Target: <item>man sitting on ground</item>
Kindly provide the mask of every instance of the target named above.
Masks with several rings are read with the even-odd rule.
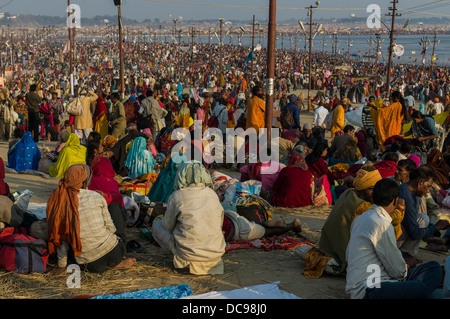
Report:
[[[354,187],[345,191],[339,198],[333,207],[323,227],[319,244],[319,249],[324,255],[332,257],[335,261],[336,265],[335,269],[336,273],[344,273],[347,265],[345,257],[345,253],[350,235],[350,227],[355,217],[371,207],[371,200],[373,187],[377,181],[381,180],[381,174],[371,166],[370,171],[363,169],[359,170],[354,181]]]
[[[409,268],[402,256],[401,252],[397,247],[394,229],[391,223],[391,215],[403,200],[399,198],[399,187],[393,180],[383,179],[374,185],[373,196],[373,207],[357,218],[352,222],[350,239],[346,253],[346,258],[348,263],[346,281],[346,291],[352,299],[420,299],[430,298],[442,279],[442,271],[439,263],[432,261],[413,268]],[[370,281],[374,271],[378,274],[378,280]]]
[[[349,140],[357,141],[354,135],[355,135],[355,127],[351,125],[346,125],[343,130],[344,134],[335,137],[332,142],[329,151],[329,157],[333,157],[334,152],[343,147],[347,144]]]
[[[430,217],[427,213],[420,209],[418,198],[425,197],[434,181],[434,174],[432,170],[425,166],[421,166],[409,172],[409,182],[400,185],[400,196],[405,202],[406,211],[402,224],[403,233],[399,240],[399,246],[407,263],[412,267],[421,262],[416,257],[418,250],[421,241],[430,237],[438,231],[443,230],[449,227],[449,222],[446,220],[439,220],[435,223],[430,223]]]

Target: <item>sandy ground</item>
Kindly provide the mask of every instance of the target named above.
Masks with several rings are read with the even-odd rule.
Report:
[[[146,249],[145,253],[134,253],[129,255],[138,259],[138,266],[147,266],[146,274],[126,284],[127,277],[132,278],[135,274],[133,269],[124,271],[122,276],[125,283],[111,285],[107,283],[107,277],[118,271],[114,270],[104,275],[92,277],[87,276],[82,282],[82,288],[77,290],[71,290],[64,287],[65,275],[56,286],[47,287],[49,282],[58,279],[47,274],[30,277],[14,274],[2,274],[0,281],[3,287],[0,291],[0,298],[70,298],[79,295],[92,295],[122,292],[132,290],[155,288],[176,285],[184,283],[190,286],[195,294],[211,291],[222,291],[279,281],[279,288],[302,298],[313,299],[340,299],[347,298],[344,291],[345,283],[345,278],[325,275],[318,279],[307,279],[302,273],[304,262],[294,253],[294,249],[265,251],[261,249],[253,249],[237,250],[224,254],[225,271],[224,275],[210,276],[196,276],[179,273],[173,269],[170,254],[162,252],[161,249],[139,238],[139,229],[129,229],[130,238],[136,238]],[[309,241],[318,242],[320,237],[320,232],[331,208],[327,207],[306,207],[295,209],[275,209],[274,216],[281,216],[288,222],[298,217],[302,223],[303,234]],[[59,179],[48,179],[38,176],[19,174],[7,174],[6,180],[12,191],[23,191],[27,188],[33,192],[31,202],[40,203],[46,202],[52,191],[57,187]],[[434,260],[443,263],[446,255],[421,250],[419,256],[423,261]],[[0,155],[7,165],[7,154],[8,146],[7,142],[0,142]],[[311,122],[312,113],[302,112],[301,117],[301,123]],[[47,146],[53,147],[55,143],[43,143]],[[13,285],[5,284],[11,281]]]

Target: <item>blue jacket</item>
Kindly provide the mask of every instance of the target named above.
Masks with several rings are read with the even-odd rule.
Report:
[[[418,203],[416,198],[409,188],[408,183],[404,183],[399,186],[400,193],[399,197],[405,200],[405,205],[406,209],[404,218],[401,224],[402,228],[411,239],[415,240],[424,239],[429,237],[433,235],[437,230],[435,225],[431,224],[426,228],[420,228],[417,221],[418,217]]]
[[[300,128],[300,122],[299,115],[300,117],[299,111],[297,105],[291,102],[284,107],[289,109],[294,119],[294,124],[290,127],[286,129],[293,129]]]

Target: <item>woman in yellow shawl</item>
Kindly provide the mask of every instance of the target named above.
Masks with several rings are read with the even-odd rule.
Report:
[[[344,129],[345,115],[345,111],[344,107],[342,103],[338,104],[340,105],[337,105],[333,112],[333,123],[331,129],[331,137],[332,139],[335,135],[335,134]]]
[[[177,125],[180,127],[189,128],[190,111],[188,106],[186,102],[183,102],[178,114]]]
[[[391,99],[392,103],[388,106],[384,106],[378,107],[376,116],[376,120],[374,123],[379,143],[384,151],[383,143],[389,138],[396,135],[400,135],[402,131],[402,123],[405,117],[405,115],[408,116],[403,99],[402,94],[398,91],[392,92]],[[376,101],[376,107],[380,104],[379,100]]]
[[[70,133],[66,143],[66,145],[59,155],[57,161],[55,165],[50,166],[49,171],[50,175],[54,177],[60,178],[64,176],[65,171],[72,165],[77,164],[86,164],[86,147],[80,144],[80,140],[78,136],[74,133]]]

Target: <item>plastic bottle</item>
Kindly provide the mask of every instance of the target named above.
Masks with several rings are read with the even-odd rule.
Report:
[[[145,240],[149,241],[153,241],[154,239],[150,230],[146,228],[142,228],[140,232],[140,237]]]

